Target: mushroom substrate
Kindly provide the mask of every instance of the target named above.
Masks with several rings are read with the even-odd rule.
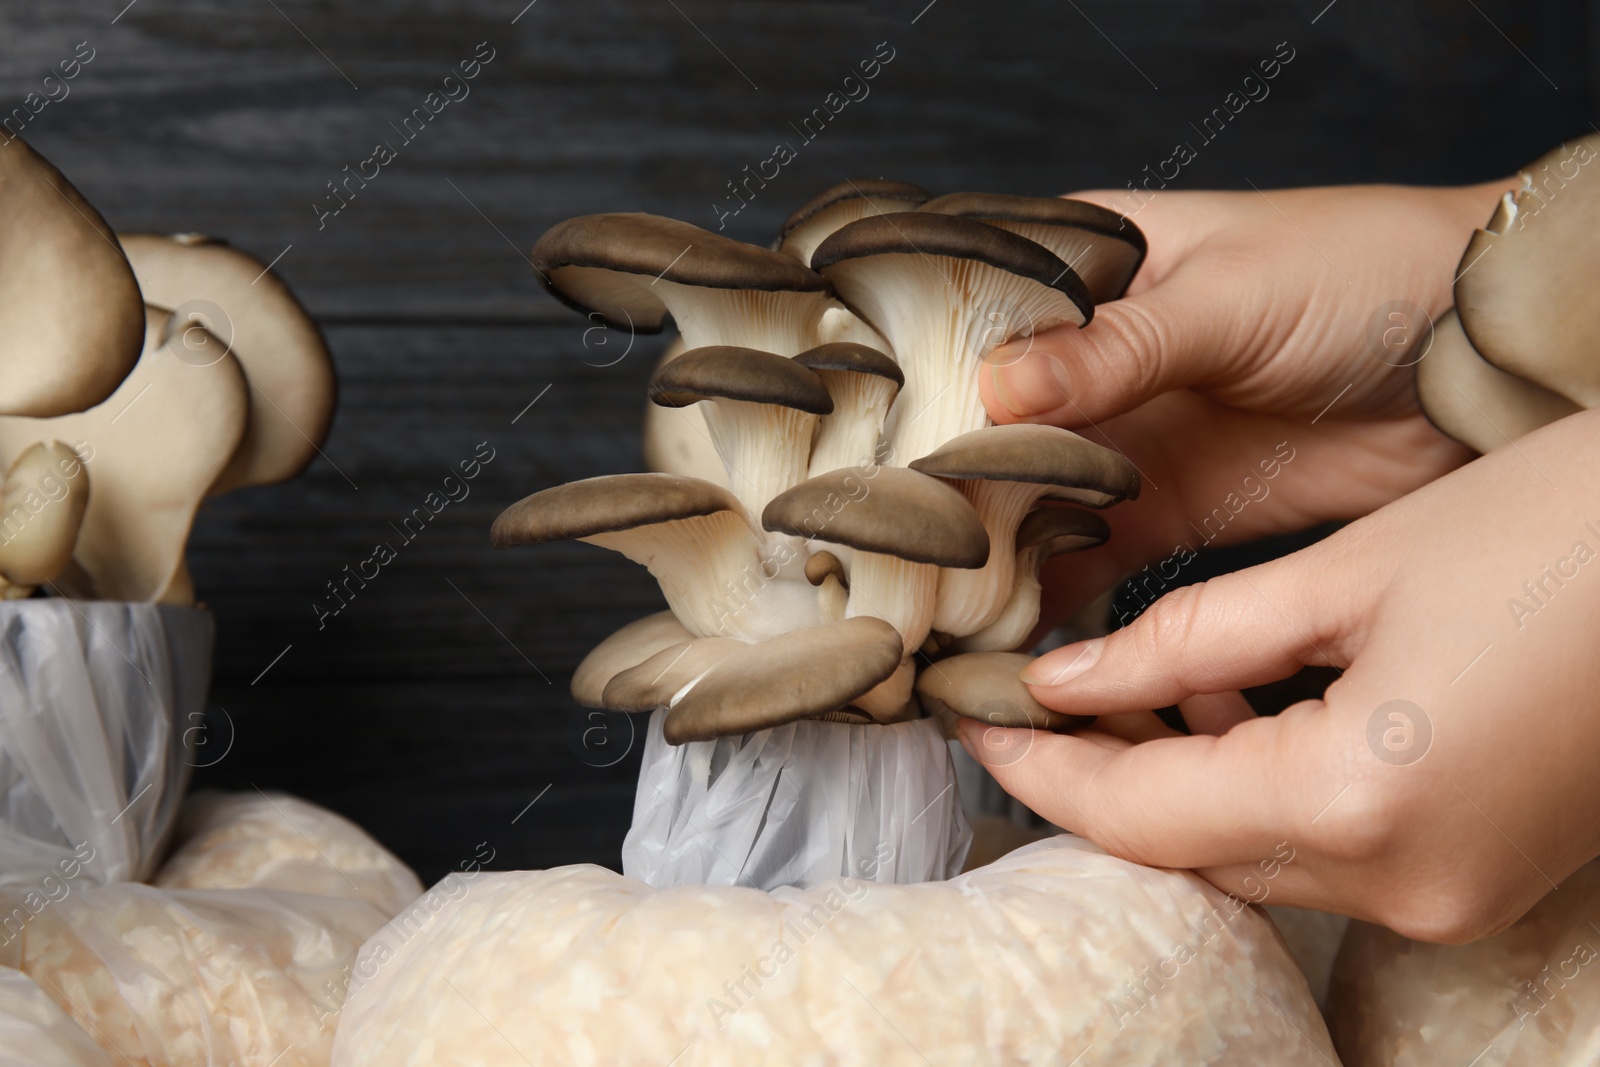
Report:
[[[670,610],[622,628],[585,658],[571,681],[578,702],[621,712],[652,712],[652,757],[644,767],[627,857],[652,854],[646,876],[655,885],[715,876],[768,888],[759,879],[848,873],[852,860],[880,845],[925,856],[894,871],[900,881],[945,877],[965,841],[947,752],[926,742],[943,731],[933,714],[995,719],[981,705],[920,681],[947,653],[966,652],[946,671],[1021,692],[1016,660],[989,655],[1015,650],[1039,618],[1038,566],[1050,553],[1093,548],[1109,535],[1103,519],[1059,501],[1099,508],[1138,495],[1139,474],[1123,456],[1074,433],[1044,426],[990,426],[976,387],[983,359],[999,343],[1062,323],[1087,324],[1094,313],[1091,290],[1062,256],[1081,260],[1103,299],[1118,296],[1143,257],[1144,241],[1131,221],[1092,205],[963,194],[929,203],[921,188],[882,180],[840,183],[794,214],[772,252],[674,221],[638,214],[591,215],[559,224],[538,241],[531,260],[554,295],[593,318],[642,333],[675,324],[682,336],[649,382],[652,415],[648,452],[664,471],[598,477],[542,490],[505,509],[491,532],[497,548],[575,538],[623,553],[656,576]],[[811,788],[855,795],[854,770],[805,765],[812,730],[862,731],[849,745],[884,754],[852,766],[890,766],[933,789],[927,840],[833,840],[839,826],[804,826],[806,808],[779,799]],[[823,863],[704,864],[669,842],[642,837],[703,816],[730,836],[686,848],[735,855],[823,854]],[[733,795],[767,816],[734,826],[709,806]],[[1060,729],[1068,720],[1033,709],[1004,716],[1006,723]],[[862,833],[913,834],[904,820],[887,819]],[[675,814],[657,826],[654,792]]]

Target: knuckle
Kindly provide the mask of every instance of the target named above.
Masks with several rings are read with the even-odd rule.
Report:
[[[1169,660],[1190,646],[1191,640],[1202,626],[1214,594],[1214,588],[1205,582],[1173,589],[1156,600],[1140,619],[1144,651],[1158,657],[1154,662]]]
[[[1459,944],[1483,938],[1506,928],[1515,917],[1499,894],[1482,886],[1470,886],[1459,882],[1453,885],[1390,893],[1377,909],[1379,921],[1397,934],[1415,941],[1443,944]]]
[[[1315,821],[1314,843],[1319,852],[1338,862],[1353,864],[1378,864],[1393,856],[1402,847],[1402,840],[1408,828],[1408,804],[1393,790],[1370,781],[1351,789]]]

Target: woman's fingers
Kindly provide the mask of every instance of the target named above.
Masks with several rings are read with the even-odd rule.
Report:
[[[1220,693],[1279,680],[1308,664],[1346,666],[1345,640],[1351,616],[1336,561],[1330,553],[1315,546],[1282,559],[1166,593],[1130,625],[1105,637],[1064,646],[1037,659],[1023,671],[1022,678],[1043,705],[1062,712],[1091,715],[1142,711],[1176,704],[1199,694]]]
[[[1193,733],[1198,735],[1221,736],[1238,724],[1257,717],[1253,709],[1240,691],[1236,690],[1211,694],[1198,694],[1180,701],[1178,706],[1185,722]]]

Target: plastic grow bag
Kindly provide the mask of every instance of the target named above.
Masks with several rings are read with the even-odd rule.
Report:
[[[111,1067],[112,1061],[69,1016],[26,975],[13,969],[0,967],[0,1067]]]
[[[43,598],[0,603],[0,884],[44,888],[63,879],[104,883],[148,877],[157,862],[191,770],[194,733],[200,725],[210,680],[213,622],[205,611],[145,604]]]
[[[650,717],[632,823],[622,849],[624,873],[656,888],[693,884],[732,885],[761,889],[812,885],[841,876],[901,884],[945,879],[959,873],[971,839],[949,752],[936,720],[924,719],[888,726],[801,721],[751,734],[672,746],[661,735],[665,711],[658,708]]]
[[[364,948],[359,964],[374,975],[351,992],[335,1041],[333,1067],[525,1067],[529,1064],[683,1067],[776,1063],[861,1065],[956,1064],[1327,1066],[1333,1048],[1302,976],[1267,917],[1190,873],[1143,868],[1109,856],[1080,839],[1060,835],[1015,852],[991,865],[942,883],[888,885],[838,878],[808,890],[694,886],[660,890],[594,866],[475,875],[449,904],[402,939],[393,924]]]

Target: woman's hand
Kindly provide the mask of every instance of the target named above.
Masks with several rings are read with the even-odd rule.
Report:
[[[1435,317],[1449,307],[1457,262],[1474,229],[1486,222],[1509,181],[1455,189],[1360,187],[1240,193],[1157,193],[1135,215],[1151,251],[1126,298],[1101,306],[1087,329],[1058,328],[995,350],[981,378],[985,401],[995,422],[1044,422],[1102,436],[1134,461],[1146,477],[1143,497],[1106,513],[1114,534],[1104,550],[1053,559],[1046,578],[1046,621],[1076,608],[1138,568],[1177,553],[1363,515],[1467,461],[1471,454],[1430,427],[1418,409],[1405,343],[1429,325],[1399,305],[1404,301]],[[1128,195],[1099,192],[1081,197],[1127,211]]]
[[[962,741],[1009,792],[1046,817],[1121,856],[1151,865],[1195,868],[1222,888],[1259,900],[1258,864],[1286,842],[1295,855],[1270,882],[1271,901],[1348,913],[1423,940],[1465,940],[1501,929],[1600,849],[1600,653],[1600,412],[1584,412],[1546,427],[1362,518],[1306,551],[1173,592],[1121,632],[1047,653],[1023,673],[1040,702],[1061,712],[1108,716],[1077,736],[994,729],[963,721]],[[1302,664],[1331,664],[1346,671],[1321,699],[1297,704],[1276,717],[1255,717],[1236,690],[1287,676]],[[1177,703],[1196,736],[1181,736],[1138,712]],[[1336,463],[1320,476],[1328,493],[1338,493]]]

